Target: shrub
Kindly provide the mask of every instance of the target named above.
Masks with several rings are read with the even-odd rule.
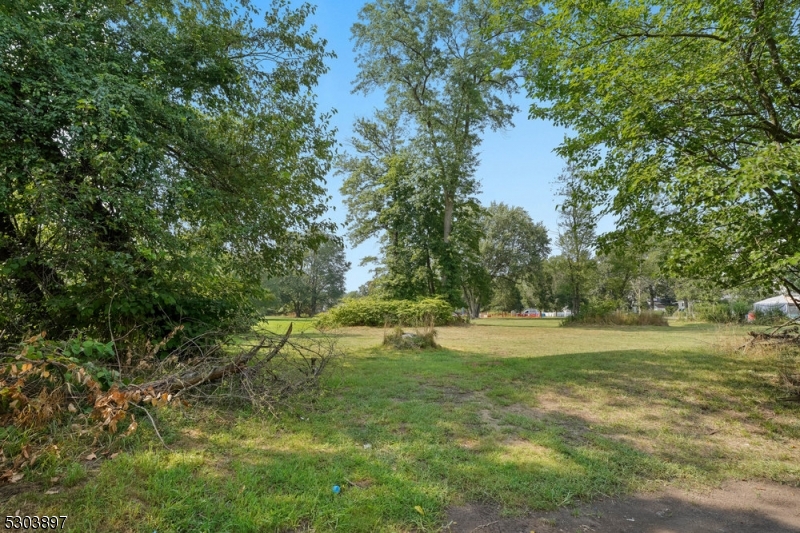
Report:
[[[716,303],[699,303],[695,305],[695,313],[698,318],[704,321],[715,323],[727,323],[733,321],[728,305]]]
[[[785,323],[788,319],[787,315],[778,309],[770,309],[766,311],[755,310],[755,318],[754,325],[775,326]]]
[[[346,299],[338,305],[316,317],[315,326],[321,329],[339,326],[414,326],[431,322],[437,326],[450,324],[453,320],[453,307],[442,298],[426,298],[415,301],[409,300],[386,300],[370,297],[355,299]]]
[[[611,326],[668,326],[668,323],[663,313],[649,311],[645,311],[638,314],[617,311],[602,313],[593,312],[590,310],[577,316],[572,316],[565,319],[561,324],[565,326],[590,325]]]
[[[730,310],[731,314],[736,321],[742,322],[746,321],[748,314],[753,306],[749,302],[741,301],[735,301],[730,304]]]
[[[749,303],[741,301],[735,301],[730,303],[700,303],[695,306],[695,314],[702,320],[714,323],[725,323],[744,322],[751,307]]]

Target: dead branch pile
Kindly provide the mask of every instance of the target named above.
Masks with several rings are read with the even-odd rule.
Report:
[[[777,368],[781,386],[788,395],[785,399],[795,401],[800,401],[800,328],[797,324],[800,319],[793,320],[764,332],[749,331],[750,340],[741,348],[745,349],[760,346],[776,351],[777,358]]]
[[[203,351],[190,351],[184,345],[159,362],[138,366],[140,378],[146,376],[143,382],[124,385],[117,379],[110,381],[109,377],[119,377],[119,373],[68,357],[56,349],[43,349],[43,335],[28,339],[18,354],[4,354],[0,366],[0,425],[34,430],[43,428],[55,420],[65,424],[78,425],[83,432],[98,431],[128,435],[137,429],[133,407],[145,412],[158,433],[155,423],[147,408],[207,399],[229,403],[247,403],[257,410],[267,410],[275,414],[283,401],[302,392],[313,393],[317,388],[319,377],[337,354],[335,341],[328,337],[293,336],[291,325],[283,335],[269,335],[256,339],[245,339],[238,345],[239,353],[218,345]],[[30,456],[29,448],[24,448],[15,456],[0,456],[0,481],[18,482],[20,469],[31,464],[22,454]]]

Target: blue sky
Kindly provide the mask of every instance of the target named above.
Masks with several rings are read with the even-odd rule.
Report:
[[[482,185],[481,201],[486,205],[493,201],[524,207],[536,222],[541,221],[550,231],[551,238],[555,237],[557,217],[555,209],[557,202],[553,183],[564,167],[564,162],[552,151],[564,138],[566,130],[542,120],[531,121],[527,117],[528,102],[521,93],[514,99],[520,110],[514,121],[515,127],[502,131],[486,133],[480,151],[480,166],[476,174]],[[382,94],[373,94],[366,96],[351,93],[352,83],[357,74],[353,45],[350,39],[350,28],[357,19],[357,13],[366,2],[321,0],[311,22],[316,25],[320,36],[328,41],[328,47],[339,56],[329,62],[330,70],[320,81],[318,89],[318,100],[321,111],[336,109],[332,122],[338,131],[337,138],[342,145],[339,150],[348,150],[348,141],[352,136],[352,124],[357,117],[368,116],[383,104]],[[347,291],[354,290],[371,278],[369,267],[358,267],[363,256],[379,254],[377,244],[373,242],[353,248],[348,245],[347,255],[352,267],[347,277]],[[339,191],[342,177],[330,175],[327,182],[331,201],[330,218],[342,226],[346,214]]]

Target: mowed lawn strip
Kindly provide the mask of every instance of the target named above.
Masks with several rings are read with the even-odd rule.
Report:
[[[594,498],[656,489],[666,483],[709,487],[727,479],[768,479],[800,485],[800,408],[795,404],[781,402],[771,359],[716,348],[737,343],[746,330],[695,324],[634,328],[562,328],[557,321],[528,319],[484,319],[469,327],[439,328],[440,350],[401,352],[381,348],[382,328],[349,328],[334,333],[348,354],[326,378],[326,392],[311,411],[290,410],[278,418],[241,412],[233,416],[200,405],[184,411],[164,410],[159,414],[171,451],[154,441],[104,463],[86,482],[47,496],[42,490],[12,497],[7,508],[29,514],[68,514],[67,528],[76,531],[421,531],[441,528],[448,505],[487,501],[504,507],[506,514],[552,508]],[[269,320],[264,328],[285,332],[288,320]],[[316,335],[307,321],[295,321],[295,331]],[[150,434],[143,421],[142,441]]]

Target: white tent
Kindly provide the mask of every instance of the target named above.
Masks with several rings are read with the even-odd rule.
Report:
[[[800,316],[800,312],[790,296],[786,295],[780,295],[774,297],[768,298],[755,303],[754,308],[756,311],[767,312],[778,310],[790,317],[796,317]],[[800,297],[795,296],[796,300],[800,300]]]

